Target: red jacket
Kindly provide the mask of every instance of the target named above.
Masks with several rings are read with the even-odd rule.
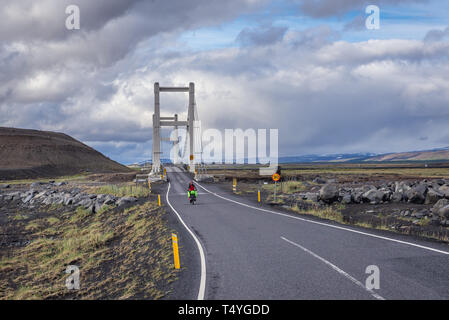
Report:
[[[188,191],[193,191],[197,189],[195,187],[194,184],[190,184],[189,187]]]

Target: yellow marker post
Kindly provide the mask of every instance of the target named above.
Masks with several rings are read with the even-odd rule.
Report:
[[[160,208],[161,206],[161,198],[159,194],[158,196],[158,202]]]
[[[258,189],[258,201],[260,204],[261,200],[260,189],[259,191]]]
[[[149,178],[148,181],[149,193],[151,193],[151,182]]]
[[[237,184],[237,178],[233,178],[233,192],[236,192]]]
[[[173,233],[172,234],[173,251],[174,257],[174,261],[175,269],[180,269],[179,253],[178,244],[177,235]]]

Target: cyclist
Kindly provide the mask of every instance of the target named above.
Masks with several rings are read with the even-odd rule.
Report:
[[[188,189],[188,199],[189,197],[189,200],[192,193],[195,197],[196,199],[197,195],[197,191],[196,187],[193,183],[193,181],[190,181]]]

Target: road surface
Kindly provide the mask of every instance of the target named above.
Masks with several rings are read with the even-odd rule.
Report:
[[[420,240],[390,233],[347,226],[274,210],[270,208],[260,210],[257,205],[223,190],[219,185],[201,183],[197,205],[189,205],[186,192],[190,178],[188,174],[175,167],[167,167],[170,184],[166,200],[173,211],[182,221],[178,228],[188,227],[195,246],[190,248],[197,261],[191,281],[192,296],[186,299],[379,299],[449,299],[449,245]],[[376,266],[379,271],[379,289],[366,286],[366,279],[374,273],[365,273],[368,266]],[[369,283],[376,284],[371,277]]]

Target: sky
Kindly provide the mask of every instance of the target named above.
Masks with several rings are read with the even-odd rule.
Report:
[[[433,0],[387,0],[367,1],[345,0],[189,0],[0,0],[0,126],[47,130],[67,133],[117,161],[128,164],[151,158],[154,81],[164,86],[187,86],[190,81],[195,83],[198,112],[203,129],[279,129],[279,156],[362,152],[381,153],[420,150],[449,146],[449,2]],[[187,115],[187,95],[180,93],[161,96],[162,116],[172,116],[175,112],[184,120]],[[75,4],[80,8],[80,29],[66,29],[66,7]],[[369,4],[380,8],[379,29],[367,29],[365,22],[369,15],[364,11]],[[163,151],[168,154],[169,146],[164,144]]]

